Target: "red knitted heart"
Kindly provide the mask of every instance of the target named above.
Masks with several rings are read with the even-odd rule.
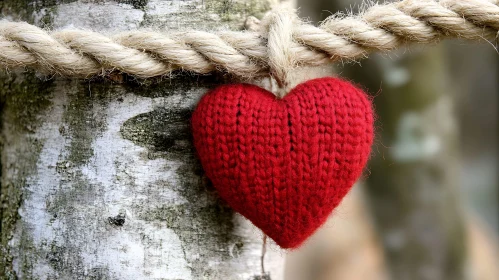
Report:
[[[295,248],[324,223],[328,216],[346,194],[360,175],[367,161],[373,139],[373,115],[370,101],[364,93],[346,81],[332,78],[320,78],[300,84],[282,99],[278,99],[271,93],[254,85],[240,84],[221,86],[202,97],[192,117],[194,143],[207,177],[212,181],[220,196],[235,210],[250,220],[282,248]]]

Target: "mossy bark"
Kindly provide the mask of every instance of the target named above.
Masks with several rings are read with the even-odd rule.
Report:
[[[224,77],[217,75],[201,77],[181,75],[171,80],[139,82],[124,76],[113,81],[104,79],[82,80],[37,77],[33,72],[0,72],[1,143],[1,190],[0,279],[271,279],[280,279],[283,256],[272,250],[266,257],[267,274],[263,275],[260,269],[262,235],[250,223],[231,211],[217,196],[215,191],[204,176],[192,146],[189,123],[192,110],[202,94],[223,81]],[[11,18],[26,20],[35,24],[61,28],[68,25],[108,32],[113,32],[140,27],[168,28],[210,26],[239,29],[247,15],[260,15],[271,6],[266,0],[243,1],[43,1],[5,1],[0,4],[1,13]]]

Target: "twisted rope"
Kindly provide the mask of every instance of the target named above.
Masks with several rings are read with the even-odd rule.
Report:
[[[68,76],[88,77],[94,75],[103,75],[116,70],[141,78],[167,75],[178,69],[186,70],[201,74],[219,70],[247,78],[270,74],[285,81],[287,69],[299,66],[315,66],[337,60],[361,58],[374,51],[386,52],[411,43],[433,44],[444,38],[459,38],[469,40],[497,40],[499,32],[499,0],[403,0],[398,2],[374,5],[357,15],[336,14],[328,18],[318,27],[301,21],[291,12],[272,12],[261,21],[257,31],[225,31],[214,33],[199,31],[164,33],[140,30],[121,33],[111,37],[83,30],[63,30],[49,33],[35,26],[22,22],[0,21],[0,64],[9,68],[16,67],[34,68],[40,71]]]

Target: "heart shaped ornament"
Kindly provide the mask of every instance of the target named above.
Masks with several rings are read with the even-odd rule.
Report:
[[[222,198],[235,210],[248,219],[283,248],[297,248],[324,223],[329,215],[347,193],[360,175],[368,159],[373,138],[373,115],[371,103],[366,94],[346,81],[333,78],[320,78],[300,84],[282,99],[278,99],[271,93],[254,85],[238,84],[221,86],[202,97],[192,117],[194,144],[206,175],[210,179]]]

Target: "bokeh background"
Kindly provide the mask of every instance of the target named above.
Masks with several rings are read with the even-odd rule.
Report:
[[[498,133],[499,58],[496,41],[489,44],[474,44],[455,40],[428,47],[418,46],[385,54],[370,55],[370,59],[357,62],[347,62],[335,66],[338,75],[362,86],[373,96],[377,115],[376,140],[368,168],[362,180],[356,185],[324,227],[304,247],[288,255],[286,267],[286,279],[293,280],[335,279],[344,280],[404,279],[427,280],[468,279],[499,280],[499,259],[498,244],[499,228]],[[318,22],[335,12],[357,12],[363,0],[299,0],[300,16]]]

